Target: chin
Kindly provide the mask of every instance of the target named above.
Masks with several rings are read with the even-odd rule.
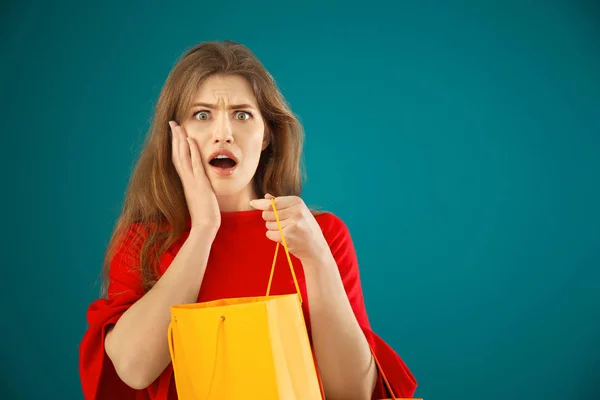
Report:
[[[216,196],[229,196],[236,195],[243,191],[251,182],[246,182],[239,179],[233,179],[211,179],[211,184]]]

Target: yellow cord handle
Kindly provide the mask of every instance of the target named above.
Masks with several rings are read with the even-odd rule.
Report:
[[[275,199],[271,199],[272,208],[274,212],[277,222],[282,241],[286,254],[291,273],[293,278],[297,293],[301,304],[303,303],[301,292],[299,288],[298,282],[295,274],[292,262],[287,245],[282,229],[277,210],[275,204]],[[269,280],[266,296],[269,296],[277,258],[280,243],[277,243]]]
[[[274,199],[271,199],[272,207],[277,221],[280,234],[292,275],[301,304],[303,303],[302,297],[295,274],[292,262],[289,253],[286,241],[282,231],[282,228],[276,208]],[[397,399],[389,382],[379,362],[371,345],[369,344],[370,349],[379,372],[389,393],[392,397],[392,399]],[[266,296],[269,296],[276,263],[277,256],[279,247],[279,243],[277,243],[269,280]],[[321,377],[317,368],[317,377],[319,381],[321,391],[323,398],[325,398]]]

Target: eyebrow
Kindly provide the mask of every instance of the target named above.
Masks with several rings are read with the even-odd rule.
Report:
[[[218,109],[217,105],[206,103],[200,102],[196,102],[191,105],[191,107],[203,107],[211,109]],[[237,109],[250,108],[255,109],[255,107],[249,104],[245,103],[241,104],[235,104],[228,107],[230,110]]]

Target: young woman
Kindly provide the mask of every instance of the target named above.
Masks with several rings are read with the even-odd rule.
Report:
[[[269,73],[245,46],[227,41],[203,43],[188,51],[170,73],[159,97],[150,133],[129,185],[122,212],[108,247],[105,262],[105,296],[90,305],[87,315],[89,326],[80,346],[80,375],[85,399],[177,399],[166,333],[170,319],[170,306],[226,298],[264,295],[276,244],[280,236],[270,202],[274,198],[304,300],[303,310],[327,399],[367,399],[388,397],[369,348],[370,343],[397,397],[412,397],[416,387],[415,379],[398,355],[371,330],[364,304],[357,261],[351,237],[345,224],[335,214],[312,212],[302,200],[300,160],[303,137],[301,125],[290,110]],[[295,287],[290,274],[275,274],[271,294],[295,293]],[[280,257],[278,271],[288,269],[286,257]]]

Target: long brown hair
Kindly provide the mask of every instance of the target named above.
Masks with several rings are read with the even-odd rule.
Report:
[[[270,144],[262,153],[254,179],[254,191],[261,198],[267,193],[277,196],[300,195],[302,190],[303,170],[301,155],[304,138],[303,129],[299,121],[291,111],[271,75],[247,47],[231,41],[217,42],[201,43],[187,51],[177,62],[169,74],[158,98],[152,122],[146,137],[145,143],[128,185],[121,214],[117,221],[105,254],[103,292],[107,293],[110,265],[115,254],[127,240],[129,254],[139,270],[144,290],[149,290],[157,280],[157,265],[161,254],[177,241],[186,229],[189,215],[182,184],[171,160],[171,143],[168,121],[173,120],[181,123],[192,102],[199,85],[211,75],[238,75],[247,79],[252,88],[265,123],[265,134],[270,136]],[[140,228],[132,231],[132,225]]]

